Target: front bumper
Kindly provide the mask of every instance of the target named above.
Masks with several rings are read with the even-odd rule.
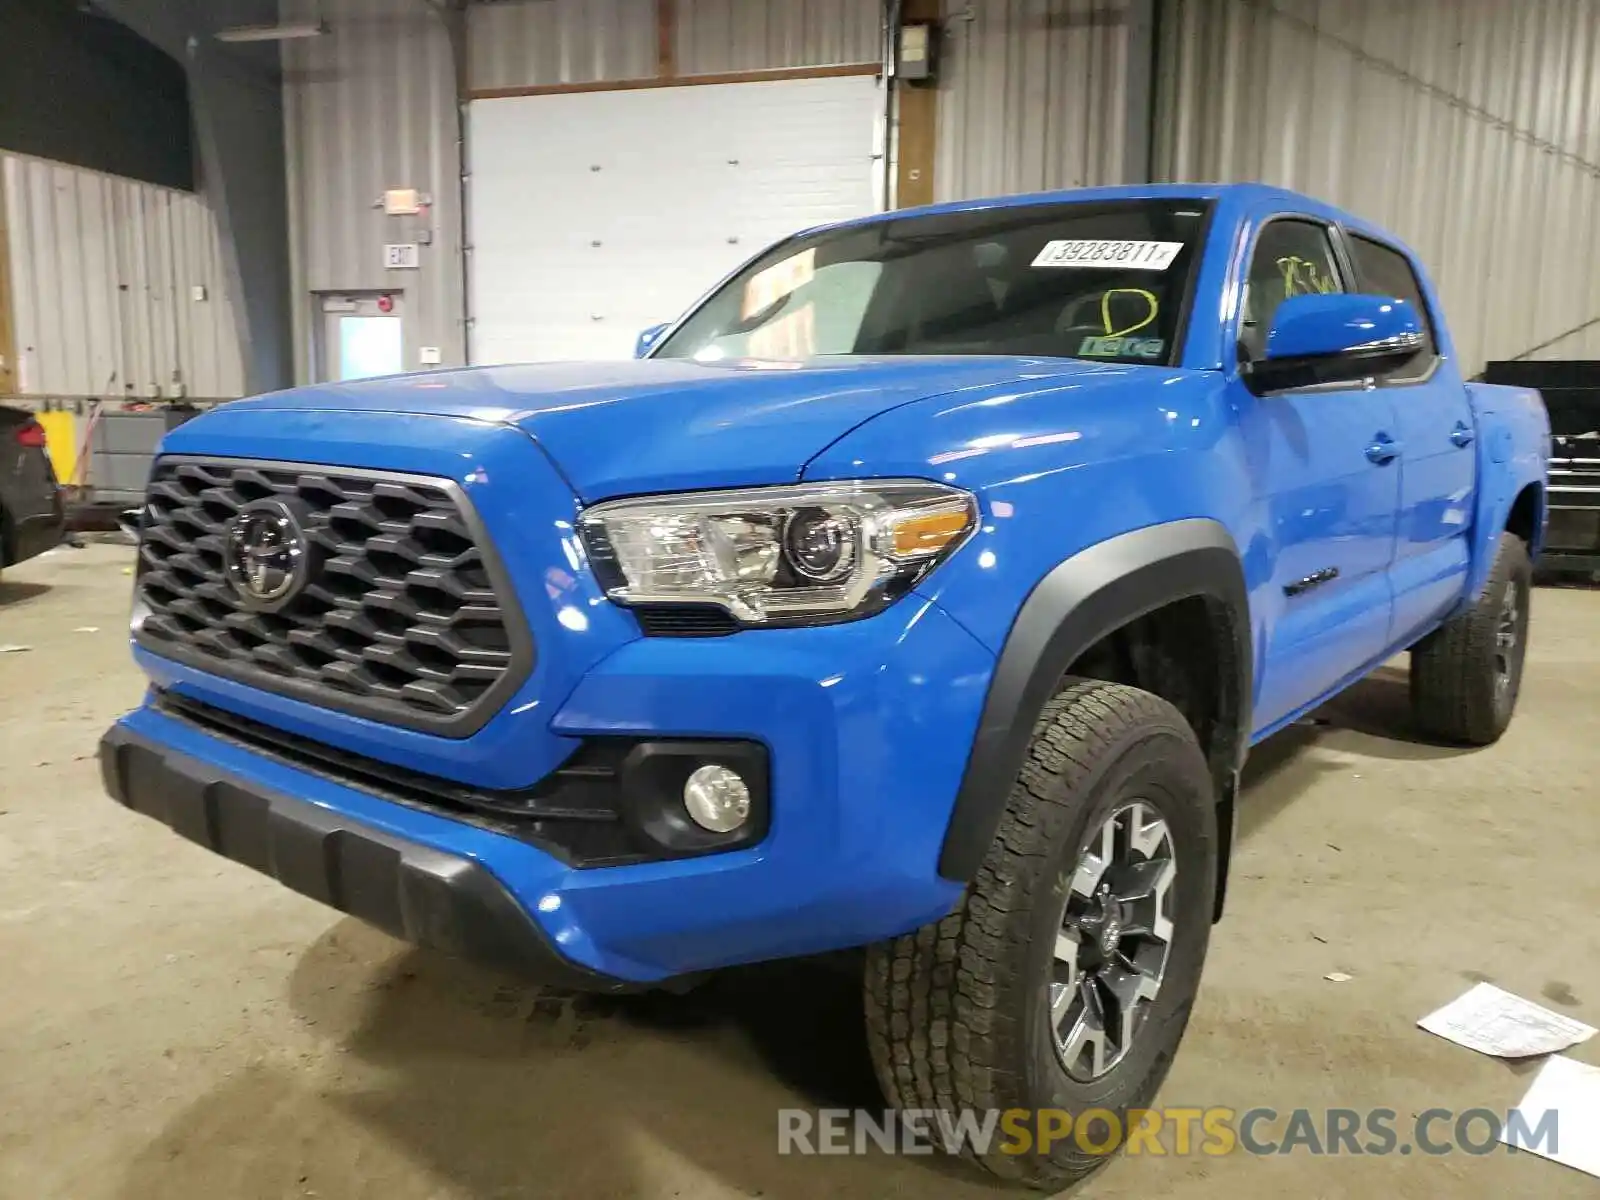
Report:
[[[592,990],[620,990],[626,983],[580,968],[556,953],[535,921],[489,871],[473,860],[395,837],[340,812],[247,781],[119,724],[103,737],[100,748],[101,773],[108,793],[121,804],[160,821],[201,846],[269,875],[291,889],[365,921],[404,940],[557,985]]]
[[[592,667],[553,714],[523,713],[522,723],[578,744],[592,738],[694,738],[756,742],[765,747],[770,768],[769,825],[759,844],[700,856],[588,867],[565,861],[526,839],[406,804],[208,732],[147,705],[124,717],[112,735],[222,778],[210,801],[190,801],[184,826],[157,800],[124,800],[235,859],[222,810],[263,794],[297,802],[322,818],[335,846],[373,841],[398,859],[462,864],[443,875],[492,881],[541,942],[595,986],[650,983],[739,963],[836,950],[904,933],[945,915],[960,896],[961,886],[938,875],[937,860],[993,666],[992,654],[936,605],[914,594],[875,618],[825,628],[753,631],[714,639],[641,638],[623,645]],[[396,924],[395,884],[383,884],[371,916],[330,883],[285,877],[270,857],[249,862],[289,884],[408,938],[442,945],[414,922]],[[475,901],[456,909],[462,921],[507,923]],[[230,708],[228,694],[200,687],[198,697]],[[442,947],[475,945],[458,931]],[[181,675],[170,685],[181,695],[194,687]],[[562,974],[532,961],[523,973]],[[319,863],[344,851],[324,848]]]

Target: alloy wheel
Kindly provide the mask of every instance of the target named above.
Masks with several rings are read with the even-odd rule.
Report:
[[[1149,803],[1132,802],[1115,810],[1091,837],[1075,868],[1061,925],[1057,933],[1048,991],[1050,1023],[1058,1055],[1069,1076],[1080,1082],[1090,1082],[1113,1070],[1128,1054],[1150,1005],[1159,993],[1174,942],[1173,884],[1178,874],[1172,834],[1163,816]]]
[[[1516,578],[1507,582],[1503,594],[1496,627],[1495,644],[1495,692],[1497,701],[1502,701],[1516,679],[1520,662],[1522,614],[1522,590]]]

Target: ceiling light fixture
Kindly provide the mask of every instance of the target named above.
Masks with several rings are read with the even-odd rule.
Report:
[[[317,21],[266,26],[244,26],[218,30],[215,35],[218,42],[239,43],[296,40],[320,36],[329,32],[326,21]]]

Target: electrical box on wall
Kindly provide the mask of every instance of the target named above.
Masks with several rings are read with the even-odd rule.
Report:
[[[914,84],[927,85],[936,82],[938,51],[940,38],[938,22],[904,22],[900,28],[896,49],[895,78]]]

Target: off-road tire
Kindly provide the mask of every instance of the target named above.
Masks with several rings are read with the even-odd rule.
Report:
[[[997,835],[956,911],[937,923],[869,948],[865,972],[865,1010],[873,1065],[888,1102],[902,1109],[962,1110],[1059,1109],[1075,1114],[1097,1107],[1119,1115],[1148,1106],[1166,1076],[1193,1004],[1209,938],[1218,856],[1215,792],[1207,764],[1191,728],[1172,704],[1131,686],[1070,678],[1037,720],[1024,764],[1010,794]],[[1174,930],[1165,977],[1122,1061],[1087,1084],[1070,1078],[1057,1053],[1048,1000],[1053,954],[1074,869],[1091,835],[1116,811],[1134,798],[1155,806],[1171,831],[1174,861]],[[1056,1142],[1049,1153],[1002,1153],[999,1135],[986,1154],[963,1154],[1002,1179],[1041,1189],[1058,1189],[1095,1171],[1110,1155],[1084,1152],[1072,1137]]]
[[[1414,720],[1425,735],[1445,741],[1485,746],[1499,740],[1511,721],[1520,689],[1529,627],[1532,572],[1526,543],[1511,533],[1502,533],[1486,584],[1472,607],[1454,617],[1411,649],[1410,692]],[[1513,610],[1515,644],[1506,663],[1501,637],[1509,605]]]

